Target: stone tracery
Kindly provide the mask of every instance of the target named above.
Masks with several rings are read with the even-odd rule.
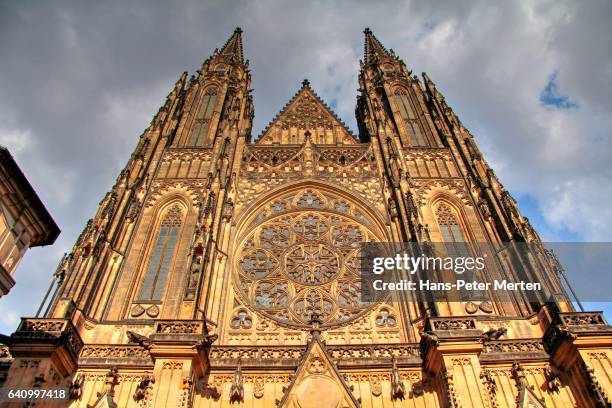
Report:
[[[296,193],[290,193],[259,210],[246,237],[242,240],[236,262],[236,286],[245,303],[258,312],[281,323],[292,326],[307,326],[314,313],[323,320],[323,324],[331,326],[341,324],[354,319],[369,309],[370,305],[360,300],[359,260],[361,242],[379,241],[368,227],[373,221],[361,222],[366,217],[350,201],[310,188],[306,188]]]

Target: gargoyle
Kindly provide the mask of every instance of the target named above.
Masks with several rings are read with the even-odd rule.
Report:
[[[80,373],[78,373],[69,384],[69,389],[68,391],[70,400],[77,400],[81,398],[82,392],[82,388],[84,381],[84,376]]]
[[[426,343],[430,342],[435,343],[437,344],[439,340],[437,335],[432,331],[421,331],[419,333],[423,342],[424,341]]]
[[[136,333],[132,331],[127,331],[126,333],[127,337],[128,335],[129,343],[133,344],[137,344],[147,349],[151,347],[152,343],[150,338],[146,336]]]
[[[194,348],[201,349],[210,348],[214,342],[218,339],[218,335],[216,334],[209,334],[205,336],[200,340],[193,346]]]
[[[507,328],[503,327],[501,327],[496,329],[492,328],[483,333],[483,339],[486,341],[497,340],[501,337],[507,334]]]
[[[155,378],[151,375],[146,374],[142,377],[134,393],[133,397],[135,401],[140,401],[146,397],[147,392],[151,386],[155,383]]]

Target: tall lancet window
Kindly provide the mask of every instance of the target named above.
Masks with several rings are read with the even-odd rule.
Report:
[[[206,89],[199,109],[197,113],[188,145],[191,146],[203,146],[206,142],[211,126],[211,121],[217,100],[217,89],[213,87]]]
[[[409,97],[405,90],[399,88],[395,93],[395,101],[400,113],[404,128],[408,134],[411,147],[412,146],[428,146],[427,139],[423,133]]]
[[[138,298],[139,300],[158,301],[162,299],[172,259],[175,251],[183,216],[182,212],[179,206],[175,205],[166,212],[160,226],[141,289]]]
[[[455,211],[445,203],[440,203],[436,209],[436,216],[445,246],[450,256],[462,256],[466,254],[467,250],[467,242],[459,224]]]
[[[457,213],[451,207],[445,203],[440,203],[436,209],[436,216],[448,256],[453,258],[466,257],[470,257],[470,252],[468,248],[468,244],[465,236],[458,221]],[[477,291],[470,291],[463,289],[460,291],[462,300],[474,300],[483,298],[485,292]],[[470,282],[476,280],[476,275],[475,270],[466,268],[462,274],[458,274],[457,278]]]

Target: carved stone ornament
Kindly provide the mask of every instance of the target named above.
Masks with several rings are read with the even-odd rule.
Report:
[[[260,399],[263,397],[264,393],[265,387],[263,382],[258,382],[254,384],[254,389],[253,394],[256,399]]]
[[[475,303],[470,301],[465,304],[465,309],[467,313],[472,314],[476,313],[478,309],[478,307]]]
[[[81,398],[82,394],[82,388],[84,381],[84,377],[81,373],[77,373],[73,379],[69,384],[68,391],[70,401],[71,400],[77,400]]]
[[[138,317],[144,314],[145,310],[141,305],[137,304],[132,307],[131,314],[132,317]]]
[[[126,333],[127,336],[130,344],[137,344],[147,349],[151,347],[151,339],[148,337],[129,330]]]
[[[392,400],[403,399],[406,393],[405,386],[402,380],[398,369],[397,364],[395,357],[392,360],[391,383],[391,396]]]
[[[492,313],[493,311],[493,304],[489,301],[482,301],[479,306],[480,310],[481,310],[486,313]]]
[[[423,395],[424,391],[424,385],[423,381],[419,381],[412,383],[412,392],[413,396],[418,396],[416,397]]]
[[[560,381],[559,376],[555,369],[549,364],[544,369],[544,376],[545,374],[547,388],[552,392],[559,392],[560,387],[562,386]]]
[[[158,316],[160,312],[159,308],[157,305],[153,305],[148,308],[147,307],[146,313],[149,317],[154,318]]]
[[[135,401],[141,401],[146,397],[147,393],[155,382],[155,378],[150,375],[144,375],[140,381],[134,393],[133,397]]]
[[[312,373],[313,374],[322,374],[325,370],[325,364],[323,360],[319,357],[313,357],[309,362],[308,368],[308,372]]]
[[[264,316],[282,325],[306,327],[313,313],[319,314],[323,327],[353,322],[375,306],[377,302],[365,303],[360,300],[359,262],[359,250],[361,242],[374,242],[379,241],[369,227],[367,218],[356,222],[357,213],[339,197],[323,194],[315,189],[303,189],[276,200],[268,210],[262,210],[255,219],[255,225],[243,239],[237,253],[235,283],[242,303]],[[354,216],[342,214],[342,210],[353,212]],[[239,322],[235,321],[236,329]]]
[[[232,383],[230,389],[230,403],[239,402],[244,402],[244,380],[241,367],[241,363],[239,359],[238,364],[233,376]]]
[[[506,327],[501,327],[497,328],[491,328],[485,332],[483,333],[483,337],[486,341],[497,340],[501,337],[507,334],[507,330],[508,331]]]
[[[380,396],[382,393],[382,384],[378,381],[374,381],[376,382],[372,383],[371,388],[372,395],[376,397]]]

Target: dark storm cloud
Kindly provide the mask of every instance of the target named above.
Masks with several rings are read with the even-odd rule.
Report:
[[[31,300],[40,298],[62,252],[67,251],[126,161],[139,136],[183,70],[195,71],[214,48],[222,46],[236,25],[243,27],[246,57],[251,60],[255,105],[255,132],[262,129],[299,87],[303,78],[309,78],[314,88],[355,131],[354,111],[358,66],[363,50],[362,28],[369,26],[387,47],[394,49],[415,72],[427,71],[478,141],[503,182],[514,193],[532,196],[544,212],[550,239],[563,239],[557,231],[570,230],[587,239],[611,239],[612,207],[607,204],[612,197],[611,174],[612,53],[608,20],[612,17],[612,3],[608,2],[422,2],[297,2],[259,1],[97,2],[7,2],[0,4],[0,143],[8,146],[64,232],[53,247],[29,251],[17,274],[17,285],[9,297],[0,300],[0,333],[14,330],[18,316],[30,315],[36,310]],[[563,110],[541,104],[540,97],[554,71],[558,93],[580,105],[580,109]]]

